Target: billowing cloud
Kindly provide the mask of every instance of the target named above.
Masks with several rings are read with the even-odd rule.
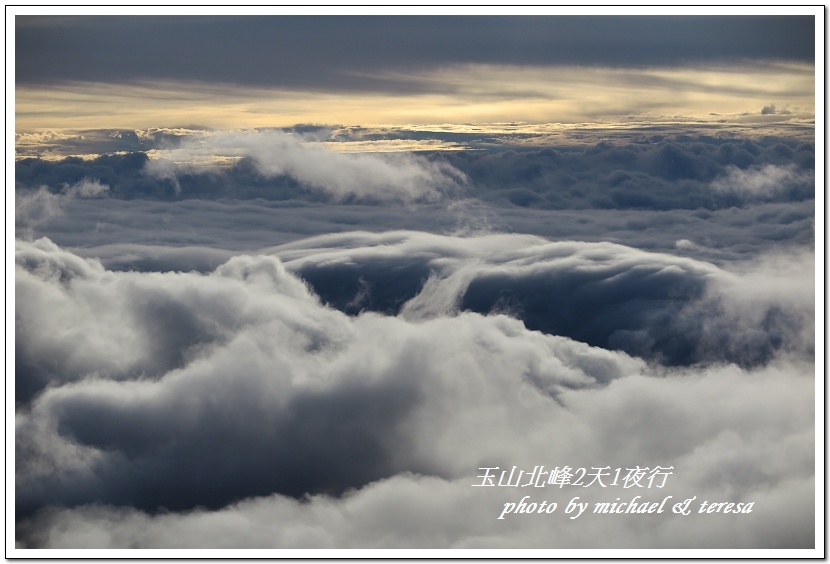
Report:
[[[417,454],[403,423],[433,380],[469,364],[478,365],[476,349],[502,342],[491,356],[508,373],[523,373],[550,395],[638,369],[639,363],[600,351],[589,361],[586,345],[536,335],[524,345],[511,337],[525,331],[520,322],[498,317],[479,326],[479,315],[436,321],[429,328],[389,317],[367,315],[355,320],[321,306],[301,281],[286,272],[278,260],[270,257],[235,257],[211,275],[110,273],[43,240],[18,248],[18,390],[35,389],[18,429],[19,476],[18,509],[43,504],[42,492],[52,490],[50,469],[58,463],[40,447],[69,439],[60,455],[77,448],[77,464],[95,460],[96,469],[49,501],[62,503],[95,502],[126,503],[149,509],[223,505],[238,498],[278,491],[296,496],[309,492],[338,493],[401,470],[445,473],[449,469]],[[470,332],[484,341],[448,366],[427,361],[418,351],[438,346],[449,354],[454,340],[468,341]],[[168,479],[185,468],[214,467],[190,492]],[[224,435],[240,450],[217,466],[208,436]],[[135,487],[99,497],[127,476]],[[88,458],[82,453],[102,449],[116,453]],[[242,465],[253,473],[240,481]],[[85,500],[76,498],[82,490],[93,495]],[[559,351],[560,360],[546,358],[553,351]],[[100,419],[112,419],[112,425],[99,426]],[[252,432],[257,428],[271,428],[273,433]],[[182,411],[182,401],[193,408]]]
[[[402,232],[389,232],[376,235],[365,233],[324,236],[274,248],[290,268],[305,278],[326,303],[353,314],[366,310],[402,315],[408,319],[431,318],[456,312],[507,313],[522,320],[528,328],[626,352],[672,365],[726,360],[747,366],[765,363],[780,349],[812,352],[813,341],[802,333],[813,326],[813,252],[802,248],[768,257],[754,257],[750,271],[746,265],[730,264],[729,269],[743,269],[741,277],[707,263],[664,254],[648,253],[609,243],[550,242],[539,237],[497,234],[479,237],[457,238]],[[789,295],[776,289],[799,285],[801,290]],[[783,260],[787,266],[781,269],[760,265],[779,264]]]
[[[720,363],[668,370],[630,356],[532,330],[510,315],[448,311],[419,316],[414,305],[399,316],[365,312],[353,318],[326,306],[274,256],[237,256],[210,274],[112,272],[43,241],[18,244],[18,347],[35,347],[46,385],[29,397],[16,418],[18,540],[29,547],[448,547],[634,547],[781,548],[810,547],[813,541],[814,433],[812,358],[796,349],[748,370]],[[505,504],[527,494],[520,488],[473,488],[481,467],[539,466],[572,468],[656,466],[673,469],[665,489],[546,487],[531,491],[532,497],[560,503],[556,514],[498,517]],[[499,237],[465,242],[396,236],[410,247],[391,246],[386,257],[402,256],[419,247],[439,264],[488,249],[517,273],[541,254],[567,262],[574,271],[652,268],[645,254],[608,246],[527,248],[534,238]],[[754,512],[744,515],[650,515],[638,519],[592,514],[571,521],[563,510],[574,495],[593,503],[635,496],[754,503]],[[759,271],[720,273],[715,267],[652,256],[664,271],[682,270],[735,284],[739,293],[757,287],[748,301],[731,300],[734,310],[755,312],[759,306],[796,307],[780,290],[786,282],[761,288],[762,273],[777,269],[775,259]],[[368,254],[359,234],[330,248],[328,263]],[[323,238],[294,248],[316,248],[315,257],[324,257]],[[740,535],[723,524],[741,518]],[[17,370],[18,387],[30,373]]]
[[[165,179],[175,177],[172,161],[188,165],[200,159],[210,161],[224,157],[250,157],[257,171],[265,177],[289,177],[311,188],[323,191],[338,200],[348,199],[411,202],[417,200],[434,200],[440,198],[444,191],[451,191],[466,180],[464,175],[450,166],[439,161],[431,161],[409,154],[343,154],[321,147],[310,147],[294,135],[273,130],[262,132],[219,133],[197,138],[186,138],[177,148],[157,152],[159,158],[150,160],[144,169],[152,176]]]

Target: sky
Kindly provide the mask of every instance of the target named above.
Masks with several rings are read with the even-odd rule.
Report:
[[[14,268],[13,391],[7,398],[8,457],[13,463],[6,554],[126,554],[125,549],[231,549],[259,555],[381,554],[484,555],[600,555],[609,548],[631,555],[689,555],[688,549],[740,550],[747,557],[782,548],[790,556],[818,556],[823,545],[822,451],[823,343],[823,181],[823,30],[818,9],[647,14],[397,15],[220,14],[100,15],[93,13],[35,15],[20,7],[6,36],[15,64],[6,72],[13,99],[7,199],[15,219],[6,277]],[[521,485],[487,485],[503,471],[523,474]],[[604,513],[601,503],[626,503],[628,513]],[[551,511],[516,512],[523,499]]]
[[[710,119],[713,114],[735,116],[773,105],[801,118],[813,115],[814,23],[810,16],[561,16],[554,19],[535,16],[305,16],[238,17],[156,16],[17,17],[15,27],[16,132],[58,128],[140,128],[197,124],[209,127],[286,127],[301,123],[363,125],[521,122],[546,123],[616,122],[634,117],[683,116],[687,119]]]

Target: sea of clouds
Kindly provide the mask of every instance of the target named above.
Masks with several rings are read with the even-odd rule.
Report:
[[[290,132],[215,132],[162,143],[151,151],[56,161],[23,158],[16,163],[15,326],[15,512],[19,548],[811,548],[815,540],[815,199],[814,147],[782,137],[756,140],[695,137],[567,147],[411,154],[342,154]],[[673,468],[664,488],[608,486],[475,487],[483,468],[539,467]],[[627,501],[636,494],[649,501],[754,502],[752,513],[609,515],[564,513],[569,501]],[[523,496],[560,504],[554,513],[498,515]]]

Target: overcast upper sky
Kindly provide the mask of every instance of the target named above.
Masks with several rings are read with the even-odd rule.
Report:
[[[377,73],[431,69],[447,65],[476,64],[532,66],[579,65],[639,67],[733,62],[745,59],[781,60],[813,63],[815,46],[812,16],[709,16],[687,17],[656,16],[598,17],[572,16],[471,16],[417,17],[366,16],[152,17],[34,17],[16,19],[17,84],[47,84],[65,81],[128,82],[139,80],[189,80],[312,90],[408,90],[409,85],[390,80],[366,80]]]

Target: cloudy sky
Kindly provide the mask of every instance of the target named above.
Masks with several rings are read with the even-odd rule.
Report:
[[[13,52],[14,137],[6,207],[14,212],[14,300],[13,393],[7,398],[14,480],[8,547],[21,556],[42,549],[160,549],[359,550],[440,549],[451,555],[480,555],[484,549],[541,550],[548,556],[616,548],[679,556],[679,549],[741,549],[743,554],[813,555],[823,545],[819,437],[822,304],[817,303],[823,252],[823,149],[816,104],[823,96],[821,10],[644,15],[146,15],[34,14],[19,9],[7,40]],[[532,486],[476,487],[485,468],[514,469]],[[597,503],[628,503],[639,494],[637,504],[667,501],[664,513],[602,514]],[[557,505],[551,513],[511,513],[525,495],[527,503]],[[745,513],[706,512],[703,501],[751,510]],[[688,516],[671,508],[692,498]]]
[[[812,16],[732,16],[717,17],[504,16],[222,17],[149,16],[17,17],[15,23],[16,132],[60,128],[140,128],[197,124],[209,127],[286,127],[301,123],[361,125],[490,124],[497,122],[570,123],[678,116],[696,120],[758,112],[766,105],[808,120],[812,116],[815,34]]]

